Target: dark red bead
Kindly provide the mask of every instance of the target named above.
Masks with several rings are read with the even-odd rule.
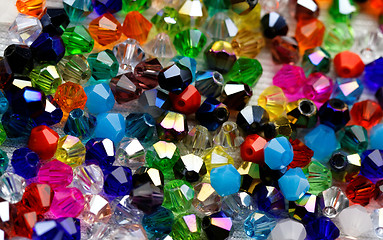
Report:
[[[1,89],[5,89],[9,87],[12,84],[14,75],[9,65],[5,59],[4,59],[0,61],[0,87]]]
[[[155,88],[158,84],[158,75],[163,68],[161,64],[158,60],[157,58],[152,58],[145,60],[138,64],[136,66],[134,70],[134,76],[139,82],[141,87],[146,90],[146,89],[150,89]]]
[[[294,168],[298,167],[303,168],[308,165],[311,161],[312,156],[313,158],[314,153],[311,149],[304,144],[304,143],[297,139],[295,140],[290,139],[290,142],[293,148],[294,155],[293,160],[289,165],[288,167],[290,168]]]
[[[252,162],[259,164],[264,164],[264,146],[266,145],[267,141],[263,138],[256,134],[251,134],[253,135],[248,135],[243,143],[242,142],[241,149],[241,156],[242,160]]]
[[[56,151],[59,138],[59,135],[53,130],[47,126],[43,125],[41,125],[32,129],[30,137],[29,136],[28,148],[38,154],[41,160],[47,160],[51,159],[54,155]]]
[[[346,191],[346,196],[353,202],[360,205],[365,206],[369,204],[371,198],[374,196],[375,186],[370,180],[363,176],[359,175],[352,180],[350,182],[347,186]]]
[[[196,112],[200,106],[201,102],[201,96],[197,89],[192,85],[189,85],[183,92],[177,95],[178,94],[170,93],[169,95],[171,99],[173,108],[178,112],[188,115]]]

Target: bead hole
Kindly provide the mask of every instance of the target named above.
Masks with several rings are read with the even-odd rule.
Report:
[[[351,70],[348,68],[343,68],[342,70],[343,74],[347,75],[351,73]]]
[[[227,116],[227,112],[226,109],[222,108],[218,108],[217,111],[216,116],[219,121],[225,121]]]
[[[178,106],[183,107],[185,106],[185,102],[181,100],[178,101]]]
[[[226,132],[230,132],[234,130],[236,128],[232,125],[234,124],[229,123],[225,123],[223,126],[224,131]]]
[[[315,108],[313,103],[309,101],[301,101],[299,105],[300,110],[303,114],[308,115],[312,114],[314,112]]]
[[[255,153],[254,152],[251,148],[247,148],[245,151],[246,153],[246,155],[251,156]]]
[[[338,99],[332,99],[332,106],[337,109],[341,109],[344,108],[344,102]]]

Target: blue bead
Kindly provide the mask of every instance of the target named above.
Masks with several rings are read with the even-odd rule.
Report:
[[[122,8],[122,0],[94,0],[96,1],[92,1],[93,6],[96,12],[100,15],[101,15],[108,12],[111,13],[115,13],[121,10]]]
[[[115,197],[128,195],[131,191],[133,187],[132,180],[132,172],[130,168],[121,166],[112,166],[107,170],[111,173],[106,174],[104,181],[104,189],[105,193],[111,196]]]
[[[21,148],[14,151],[12,156],[11,163],[14,170],[16,174],[25,178],[25,179],[29,179],[34,177],[37,176],[40,164],[39,158],[37,154],[28,148]]]
[[[371,89],[375,89],[381,86],[383,86],[383,57],[381,57],[370,63],[365,66],[364,75],[364,81]]]
[[[34,119],[37,125],[44,125],[51,126],[61,122],[63,115],[63,113],[61,109],[60,108],[56,108],[51,111],[47,111],[47,109],[40,115],[36,118]]]
[[[213,168],[210,173],[210,177],[211,185],[220,196],[225,196],[233,194],[239,191],[241,183],[241,176],[237,170],[232,164],[227,164],[229,165],[220,166],[222,167]]]
[[[228,120],[229,116],[229,112],[226,106],[227,105],[225,105],[214,98],[210,97],[208,97],[202,104],[195,114],[196,119],[201,125],[205,127],[210,131],[214,131],[225,122]]]
[[[57,64],[63,57],[65,53],[65,46],[63,40],[58,36],[51,36],[47,33],[43,33],[39,35],[39,36],[31,45],[30,47],[34,56],[35,59],[39,62],[53,64]]]
[[[177,56],[173,58],[173,60],[174,62],[186,67],[191,71],[193,78],[193,82],[195,81],[196,75],[197,63],[195,59],[189,57],[181,56]]]
[[[268,212],[272,210],[284,210],[285,206],[285,202],[284,197],[280,191],[276,188],[272,186],[268,186],[261,184],[263,185],[257,186],[256,191],[253,196],[256,196],[256,202],[259,210]]]
[[[97,116],[97,123],[94,134],[94,137],[99,138],[108,138],[114,142],[116,144],[120,142],[124,136],[125,134],[125,120],[123,116],[121,114],[117,113],[102,113]]]
[[[375,150],[367,150],[362,153],[361,158],[361,166],[360,171],[361,175],[362,175],[370,179],[374,179],[383,178],[383,150],[379,150],[377,149]]]
[[[360,79],[356,78],[337,78],[336,81],[333,93],[332,94],[331,98],[335,98],[339,99],[343,101],[349,105],[352,105],[358,100],[362,93],[364,89],[364,87]]]
[[[7,99],[2,91],[0,91],[0,114],[2,114],[6,112],[9,106],[8,100]]]
[[[247,217],[244,223],[244,228],[246,235],[257,240],[266,240],[276,225],[277,223],[276,219],[271,215],[265,212],[257,210],[251,214]]]
[[[80,220],[76,218],[66,217],[68,218],[60,218],[55,221],[60,225],[60,226],[64,233],[64,235],[63,239],[68,240],[80,240],[81,238],[81,233]]]
[[[373,149],[378,149],[383,150],[383,124],[376,124],[370,131],[370,148]]]
[[[338,144],[334,130],[326,125],[320,124],[306,135],[304,138],[306,146],[313,150],[314,152],[314,158],[322,162],[326,162],[328,161],[328,157],[338,148]]]
[[[35,240],[41,240],[64,239],[64,231],[60,226],[55,220],[46,220],[48,221],[44,221],[38,222],[34,225],[32,239]]]
[[[146,112],[148,113],[155,118],[157,118],[161,116],[166,110],[170,110],[172,106],[168,93],[166,93],[162,90],[158,89],[151,89],[143,92],[139,98],[138,103],[139,101],[139,106]]]
[[[16,92],[13,96],[11,104],[11,108],[13,113],[19,114],[25,116],[34,118],[37,117],[43,113],[45,109],[46,103],[46,98],[44,93],[40,90],[36,88],[32,87],[24,87],[24,88]]]
[[[156,122],[154,118],[149,114],[145,113],[130,113],[126,118],[125,120],[126,124],[125,135],[130,138],[137,138],[140,142],[145,143],[152,142],[156,141],[157,138],[155,132],[156,134]]]
[[[273,170],[281,170],[285,168],[292,162],[294,154],[293,149],[290,143],[287,139],[286,137],[278,137],[273,139],[266,144],[264,148],[264,155],[265,163]]]
[[[69,114],[67,121],[64,127],[64,130],[65,134],[75,136],[79,138],[80,140],[85,141],[87,140],[93,135],[96,124],[96,118],[93,116],[84,112],[82,109],[77,108],[77,109],[72,110]]]
[[[174,221],[174,217],[173,212],[163,207],[158,207],[156,211],[150,214],[145,214],[142,220],[142,224],[147,233],[149,233],[156,236],[160,236],[171,233],[173,223]]]
[[[111,140],[106,138],[102,139],[103,138],[96,139],[98,138],[93,138],[88,141],[85,146],[86,148],[86,152],[85,161],[86,165],[94,164],[99,165],[101,169],[105,170],[112,166],[115,160],[115,148],[114,144]]]
[[[106,112],[110,111],[113,107],[115,103],[115,99],[113,94],[109,86],[109,84],[105,83],[102,83],[94,85],[83,88],[87,96],[86,108],[87,107],[89,112],[93,114],[97,114]]]
[[[29,117],[11,113],[12,112],[8,111],[7,112],[3,114],[2,119],[1,121],[8,137],[10,138],[23,137],[27,137],[29,136],[32,129],[37,126],[37,125],[34,120]]]
[[[310,240],[334,240],[338,238],[340,234],[339,230],[333,222],[328,218],[324,217],[320,217],[320,218],[314,220],[310,222],[306,225],[307,239]]]
[[[279,186],[282,193],[287,200],[291,201],[295,201],[299,199],[309,190],[310,186],[308,181],[306,177],[301,168],[292,168],[294,169],[289,169],[278,181]]]

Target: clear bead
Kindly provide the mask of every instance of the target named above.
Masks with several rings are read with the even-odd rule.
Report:
[[[92,164],[91,165],[85,166],[80,166],[74,169],[74,173],[73,184],[76,187],[84,194],[97,194],[101,192],[103,188],[104,182],[104,178],[103,173],[100,167],[96,165]]]
[[[127,166],[134,170],[141,166],[145,163],[145,149],[137,138],[124,138],[120,143],[116,152],[117,159],[119,163],[123,166]]]
[[[12,43],[20,44],[24,44],[30,46],[37,38],[40,34],[42,31],[42,26],[39,19],[34,17],[22,14],[19,14],[8,30],[9,37]]]
[[[19,202],[22,198],[26,185],[25,179],[13,173],[7,172],[0,177],[0,197],[4,199],[13,204]]]

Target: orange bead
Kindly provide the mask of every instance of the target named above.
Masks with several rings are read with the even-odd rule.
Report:
[[[128,38],[132,38],[136,40],[141,44],[143,44],[146,42],[150,29],[151,31],[152,24],[142,15],[137,11],[132,11],[127,14],[123,24],[122,31]]]
[[[58,87],[54,97],[54,101],[59,105],[64,114],[63,118],[67,118],[67,115],[68,117],[70,111],[77,108],[84,109],[87,100],[87,96],[82,86],[78,84],[71,82],[66,82]]]
[[[310,20],[306,20],[298,21],[295,34],[295,37],[298,43],[299,49],[302,56],[305,51],[305,50],[313,48],[322,45],[324,35],[325,31],[325,27],[324,25],[320,20],[316,19],[312,19]]]
[[[101,45],[104,46],[115,42],[119,40],[122,34],[122,30],[121,25],[117,19],[111,14],[110,13],[106,13],[101,16],[91,21],[89,25],[89,31],[93,39]]]
[[[45,7],[46,1],[44,0],[17,0],[16,2],[16,6],[18,10],[20,13],[36,17],[40,18],[43,14],[44,15],[46,9]]]
[[[379,104],[378,103],[371,100],[367,100],[359,102],[358,102],[354,104],[350,112],[350,115],[351,119],[347,125],[357,125],[362,126],[367,129],[368,129],[374,126],[380,122],[383,118],[383,112]]]
[[[360,59],[359,55],[349,51],[344,51],[337,54],[334,59],[334,65],[337,75],[343,78],[354,78],[359,76],[363,73],[365,65],[361,58]]]

